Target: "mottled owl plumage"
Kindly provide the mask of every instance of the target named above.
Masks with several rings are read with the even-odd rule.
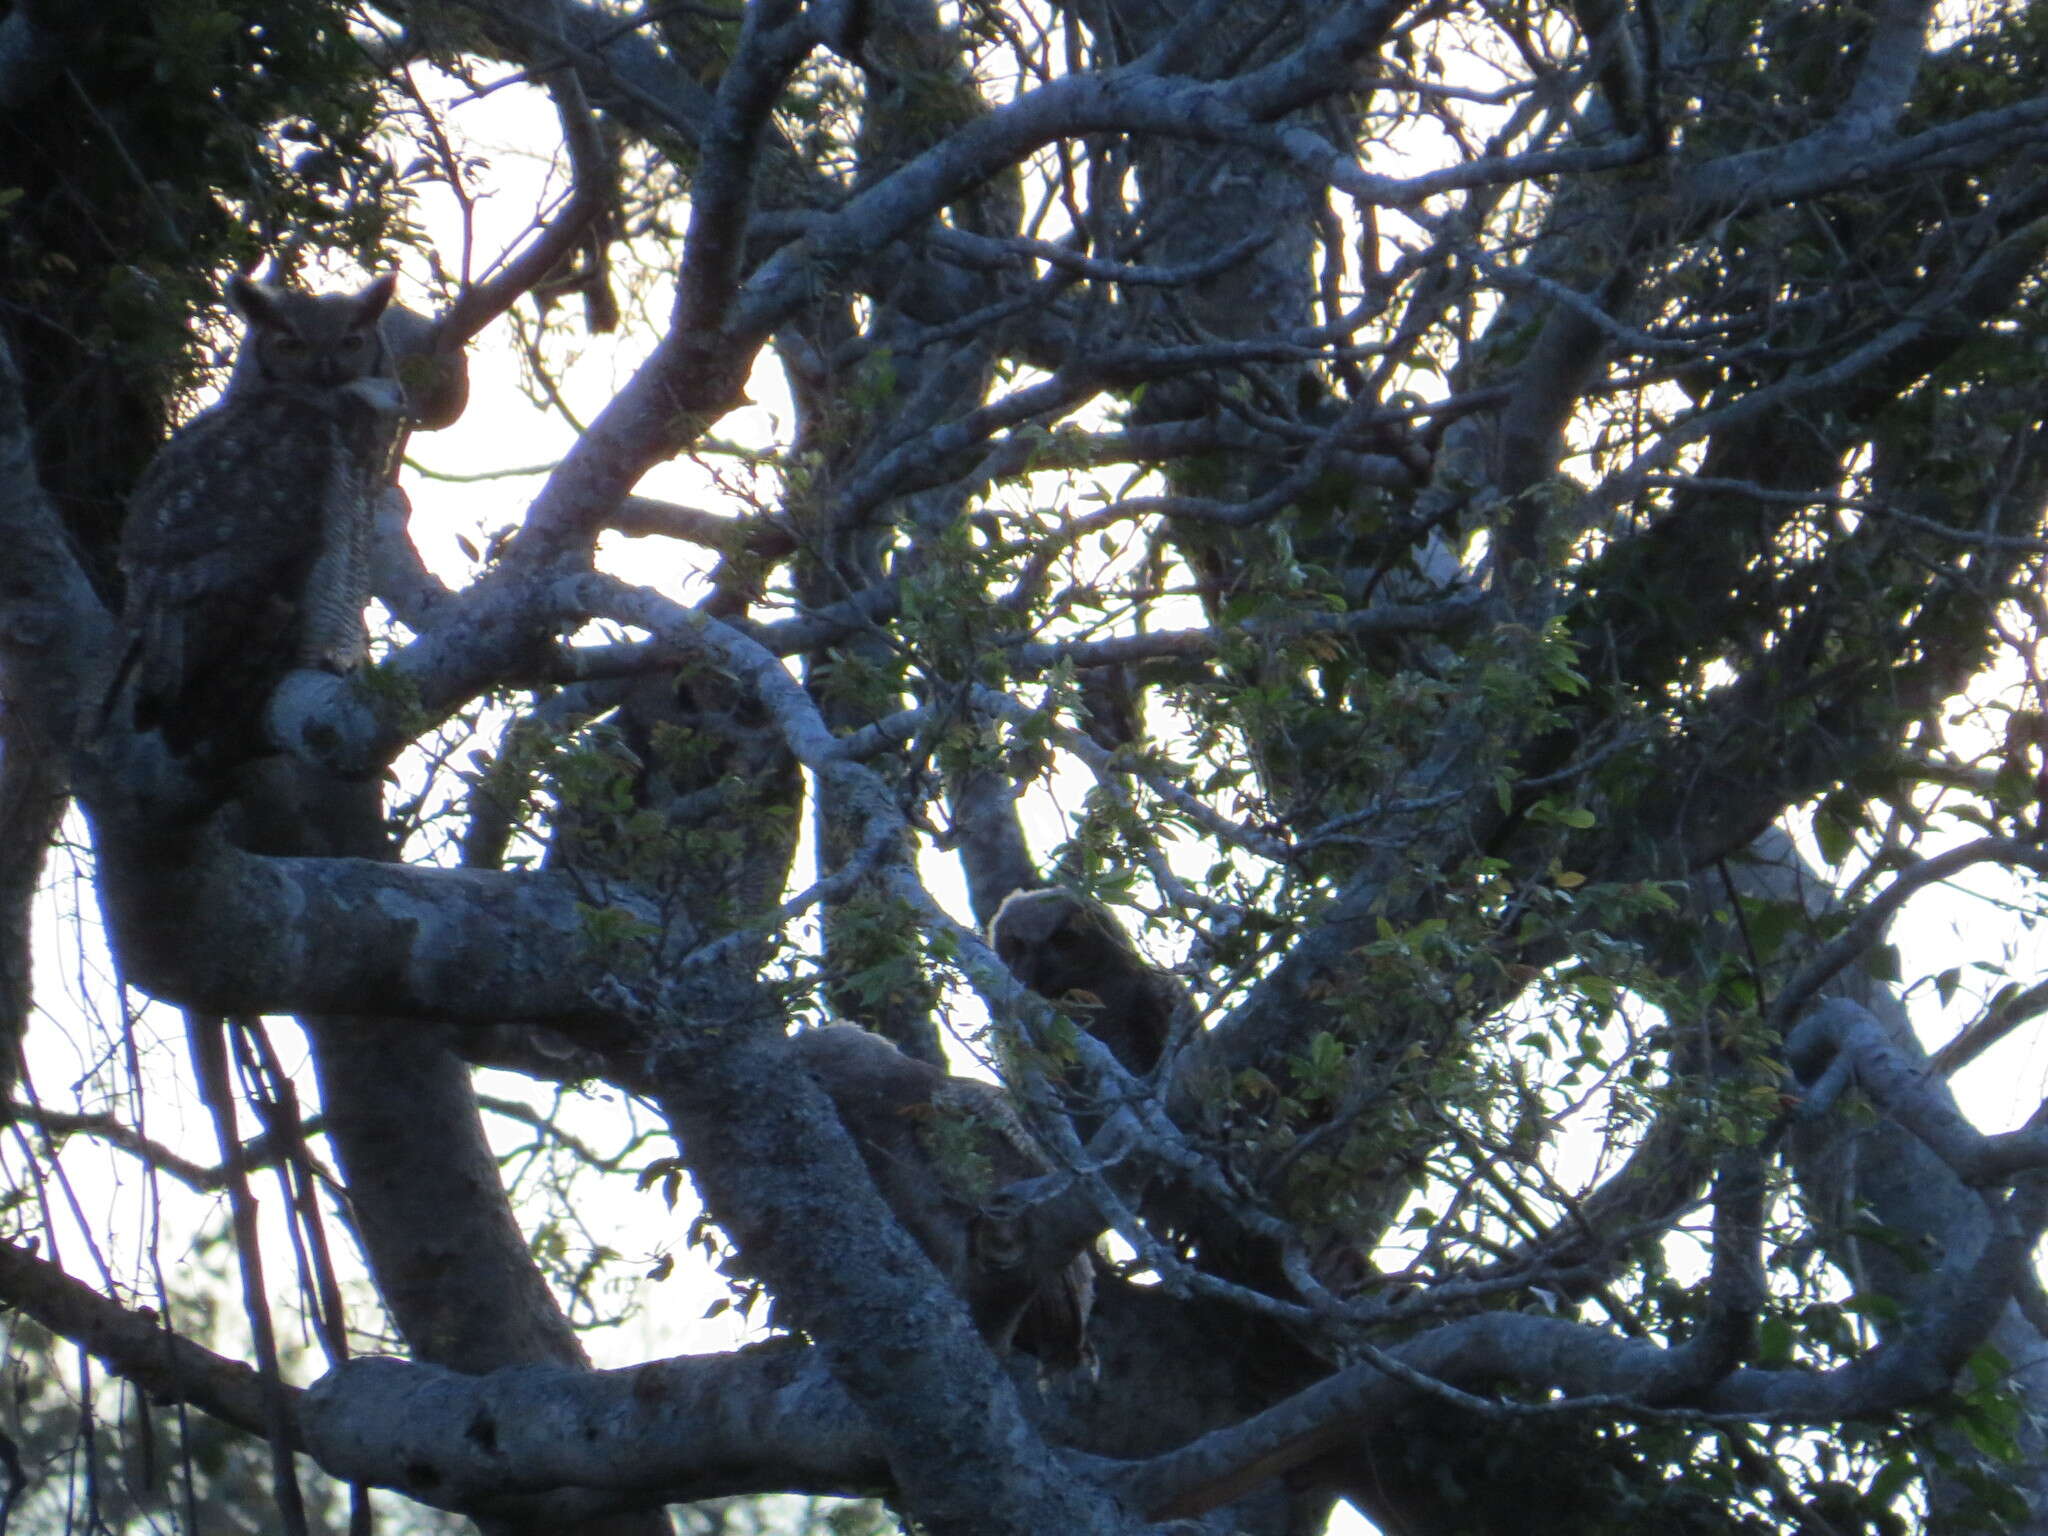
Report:
[[[1094,1268],[1087,1252],[1077,1253],[1050,1274],[1031,1270],[1026,1220],[989,1209],[1000,1188],[1047,1173],[1053,1166],[1031,1139],[1002,1087],[957,1077],[900,1052],[884,1038],[847,1023],[800,1031],[793,1040],[799,1060],[829,1096],[885,1203],[966,1303],[980,1333],[997,1349],[1018,1348],[1053,1370],[1070,1370],[1090,1360],[1086,1332],[1094,1295]]]
[[[263,720],[270,696],[286,671],[307,666],[345,672],[364,656],[370,525],[395,449],[404,401],[378,323],[391,297],[395,279],[388,273],[353,294],[311,295],[235,278],[228,297],[248,327],[223,398],[177,432],[158,454],[132,496],[120,555],[128,584],[124,615],[130,639],[123,675],[137,730],[158,730],[172,751],[228,764],[269,751]]]

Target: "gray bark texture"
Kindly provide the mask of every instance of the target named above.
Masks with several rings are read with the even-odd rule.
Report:
[[[1428,7],[1401,0],[748,0],[720,8],[561,0],[92,8],[0,0],[0,1118],[0,1301],[31,1346],[114,1373],[149,1400],[133,1441],[82,1417],[0,1408],[1,1522],[72,1433],[95,1520],[206,1530],[217,1499],[290,1536],[368,1519],[371,1487],[501,1536],[726,1529],[732,1498],[784,1492],[868,1499],[937,1536],[1183,1531],[1314,1536],[1343,1499],[1390,1536],[2048,1531],[2048,1312],[2033,1254],[2048,1223],[2048,1113],[1985,1104],[1960,1073],[2048,1006],[2025,944],[2048,872],[2047,26],[2022,4],[1947,13],[1913,0]],[[122,525],[139,484],[211,566],[257,535],[297,548],[292,418],[231,466],[158,449],[231,368],[218,296],[262,257],[278,283],[349,265],[401,274],[385,327],[410,465],[349,503],[374,590],[371,657],[178,673],[203,712],[138,720],[128,680],[175,662],[123,614]],[[199,1271],[88,1262],[49,1196],[85,1145],[206,1194],[231,1193],[255,1350],[245,1364]],[[37,993],[64,957],[64,904],[97,909],[119,986],[186,1011],[222,1151],[211,1166],[170,1145],[144,1101],[173,1093],[122,1008]],[[571,428],[541,473],[508,417],[465,566],[428,568],[444,429],[477,412],[487,331],[518,350],[531,403]],[[523,92],[555,176],[518,238],[486,250],[478,105]],[[703,1303],[712,1288],[757,1324],[745,1348],[595,1369],[586,1323]],[[186,615],[216,651],[292,655],[324,593],[289,573]],[[633,1175],[703,1214],[648,1233],[649,1285],[579,1223]],[[1916,896],[1959,882],[1988,895],[1951,961],[1914,974],[1891,947]],[[581,1168],[554,1180],[504,1150],[501,1121]],[[578,355],[615,381],[592,411],[561,372]],[[171,1403],[182,1495],[158,1476]],[[259,1193],[290,1245],[257,1252]],[[683,466],[694,503],[642,481]],[[614,1104],[626,1152],[586,1132]]]

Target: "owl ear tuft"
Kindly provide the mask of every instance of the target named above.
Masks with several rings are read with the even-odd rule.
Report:
[[[253,325],[282,326],[286,325],[280,305],[281,289],[238,273],[228,279],[227,298],[230,305],[243,319]]]
[[[394,296],[398,273],[390,271],[379,275],[355,295],[353,300],[356,312],[355,323],[361,325],[373,324],[382,314]]]

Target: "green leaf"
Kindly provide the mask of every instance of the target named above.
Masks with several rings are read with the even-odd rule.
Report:
[[[1781,1315],[1773,1314],[1764,1318],[1758,1327],[1756,1345],[1757,1363],[1767,1367],[1782,1367],[1791,1361],[1795,1334],[1790,1321]]]

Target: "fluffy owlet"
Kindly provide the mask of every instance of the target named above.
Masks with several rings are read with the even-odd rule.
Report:
[[[1046,1173],[1052,1166],[1028,1135],[1003,1090],[994,1084],[957,1078],[897,1050],[889,1042],[854,1025],[840,1024],[799,1032],[793,1041],[799,1059],[829,1096],[887,1206],[963,1299],[983,1336],[999,1350],[1015,1346],[1054,1370],[1070,1370],[1090,1359],[1085,1332],[1094,1297],[1093,1265],[1084,1251],[1047,1274],[1028,1269],[1028,1235],[1022,1220],[988,1209],[992,1197],[1005,1186]]]
[[[173,752],[224,767],[268,752],[264,714],[277,682],[294,667],[347,671],[363,658],[370,524],[397,442],[404,401],[379,326],[396,281],[388,273],[354,294],[309,295],[235,277],[228,298],[247,326],[228,387],[220,400],[176,433],[153,461],[131,498],[122,546],[129,647],[118,688],[130,690],[135,728],[158,731]]]
[[[1056,1004],[1103,1042],[1126,1068],[1141,1075],[1158,1064],[1178,1015],[1192,1005],[1179,981],[1146,962],[1107,908],[1061,888],[1015,891],[1005,899],[990,925],[990,944],[1023,985]]]

